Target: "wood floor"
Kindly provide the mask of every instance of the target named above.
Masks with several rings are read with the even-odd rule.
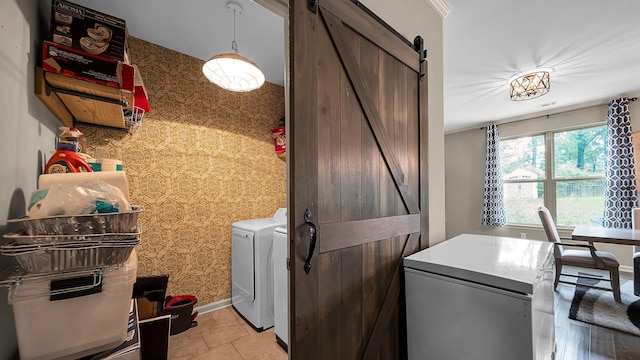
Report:
[[[287,353],[276,344],[273,328],[258,334],[240,318],[230,306],[198,317],[198,326],[171,337],[170,348],[170,360],[287,360]],[[568,318],[574,286],[559,283],[555,298],[556,341],[557,345],[556,360],[603,360],[607,359],[624,360],[640,360],[640,337],[577,321]],[[620,273],[621,280],[633,278],[631,273]]]
[[[627,360],[640,360],[640,337],[606,328],[569,319],[568,315],[571,304],[574,286],[559,283],[556,294],[555,317],[556,341],[557,345],[556,360],[602,360],[606,359]],[[632,278],[633,274],[620,272],[621,280]]]

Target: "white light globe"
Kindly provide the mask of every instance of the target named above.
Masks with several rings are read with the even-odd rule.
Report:
[[[227,53],[214,56],[207,61],[203,66],[202,71],[209,81],[227,90],[238,92],[248,92],[259,88],[265,83],[265,78],[262,72],[256,64],[236,53]]]

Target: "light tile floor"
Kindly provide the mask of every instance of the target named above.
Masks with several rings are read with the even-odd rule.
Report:
[[[231,306],[197,316],[198,325],[170,338],[169,355],[169,360],[287,360],[287,354],[276,342],[275,335],[273,327],[262,332],[257,332],[238,315]]]

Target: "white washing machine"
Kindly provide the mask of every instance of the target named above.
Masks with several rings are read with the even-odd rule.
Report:
[[[273,232],[276,227],[286,227],[287,219],[286,208],[281,208],[270,218],[253,219],[236,222],[232,224],[232,305],[241,316],[253,327],[259,332],[273,326],[274,322],[273,263],[273,250],[272,246]]]
[[[287,227],[277,227],[273,233],[273,262],[274,284],[274,327],[277,343],[286,350],[288,346],[288,283],[287,254]]]

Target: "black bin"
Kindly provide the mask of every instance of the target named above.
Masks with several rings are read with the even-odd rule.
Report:
[[[196,297],[191,295],[181,295],[183,296],[167,297],[167,298],[163,312],[164,315],[171,314],[171,327],[170,334],[172,335],[177,334],[197,325],[196,319],[198,312],[192,314],[193,308],[197,301]]]
[[[168,273],[163,275],[141,276],[137,276],[133,289],[133,297],[137,299],[138,311],[139,320],[143,320],[153,318],[162,315],[166,296],[166,291],[169,279]]]

